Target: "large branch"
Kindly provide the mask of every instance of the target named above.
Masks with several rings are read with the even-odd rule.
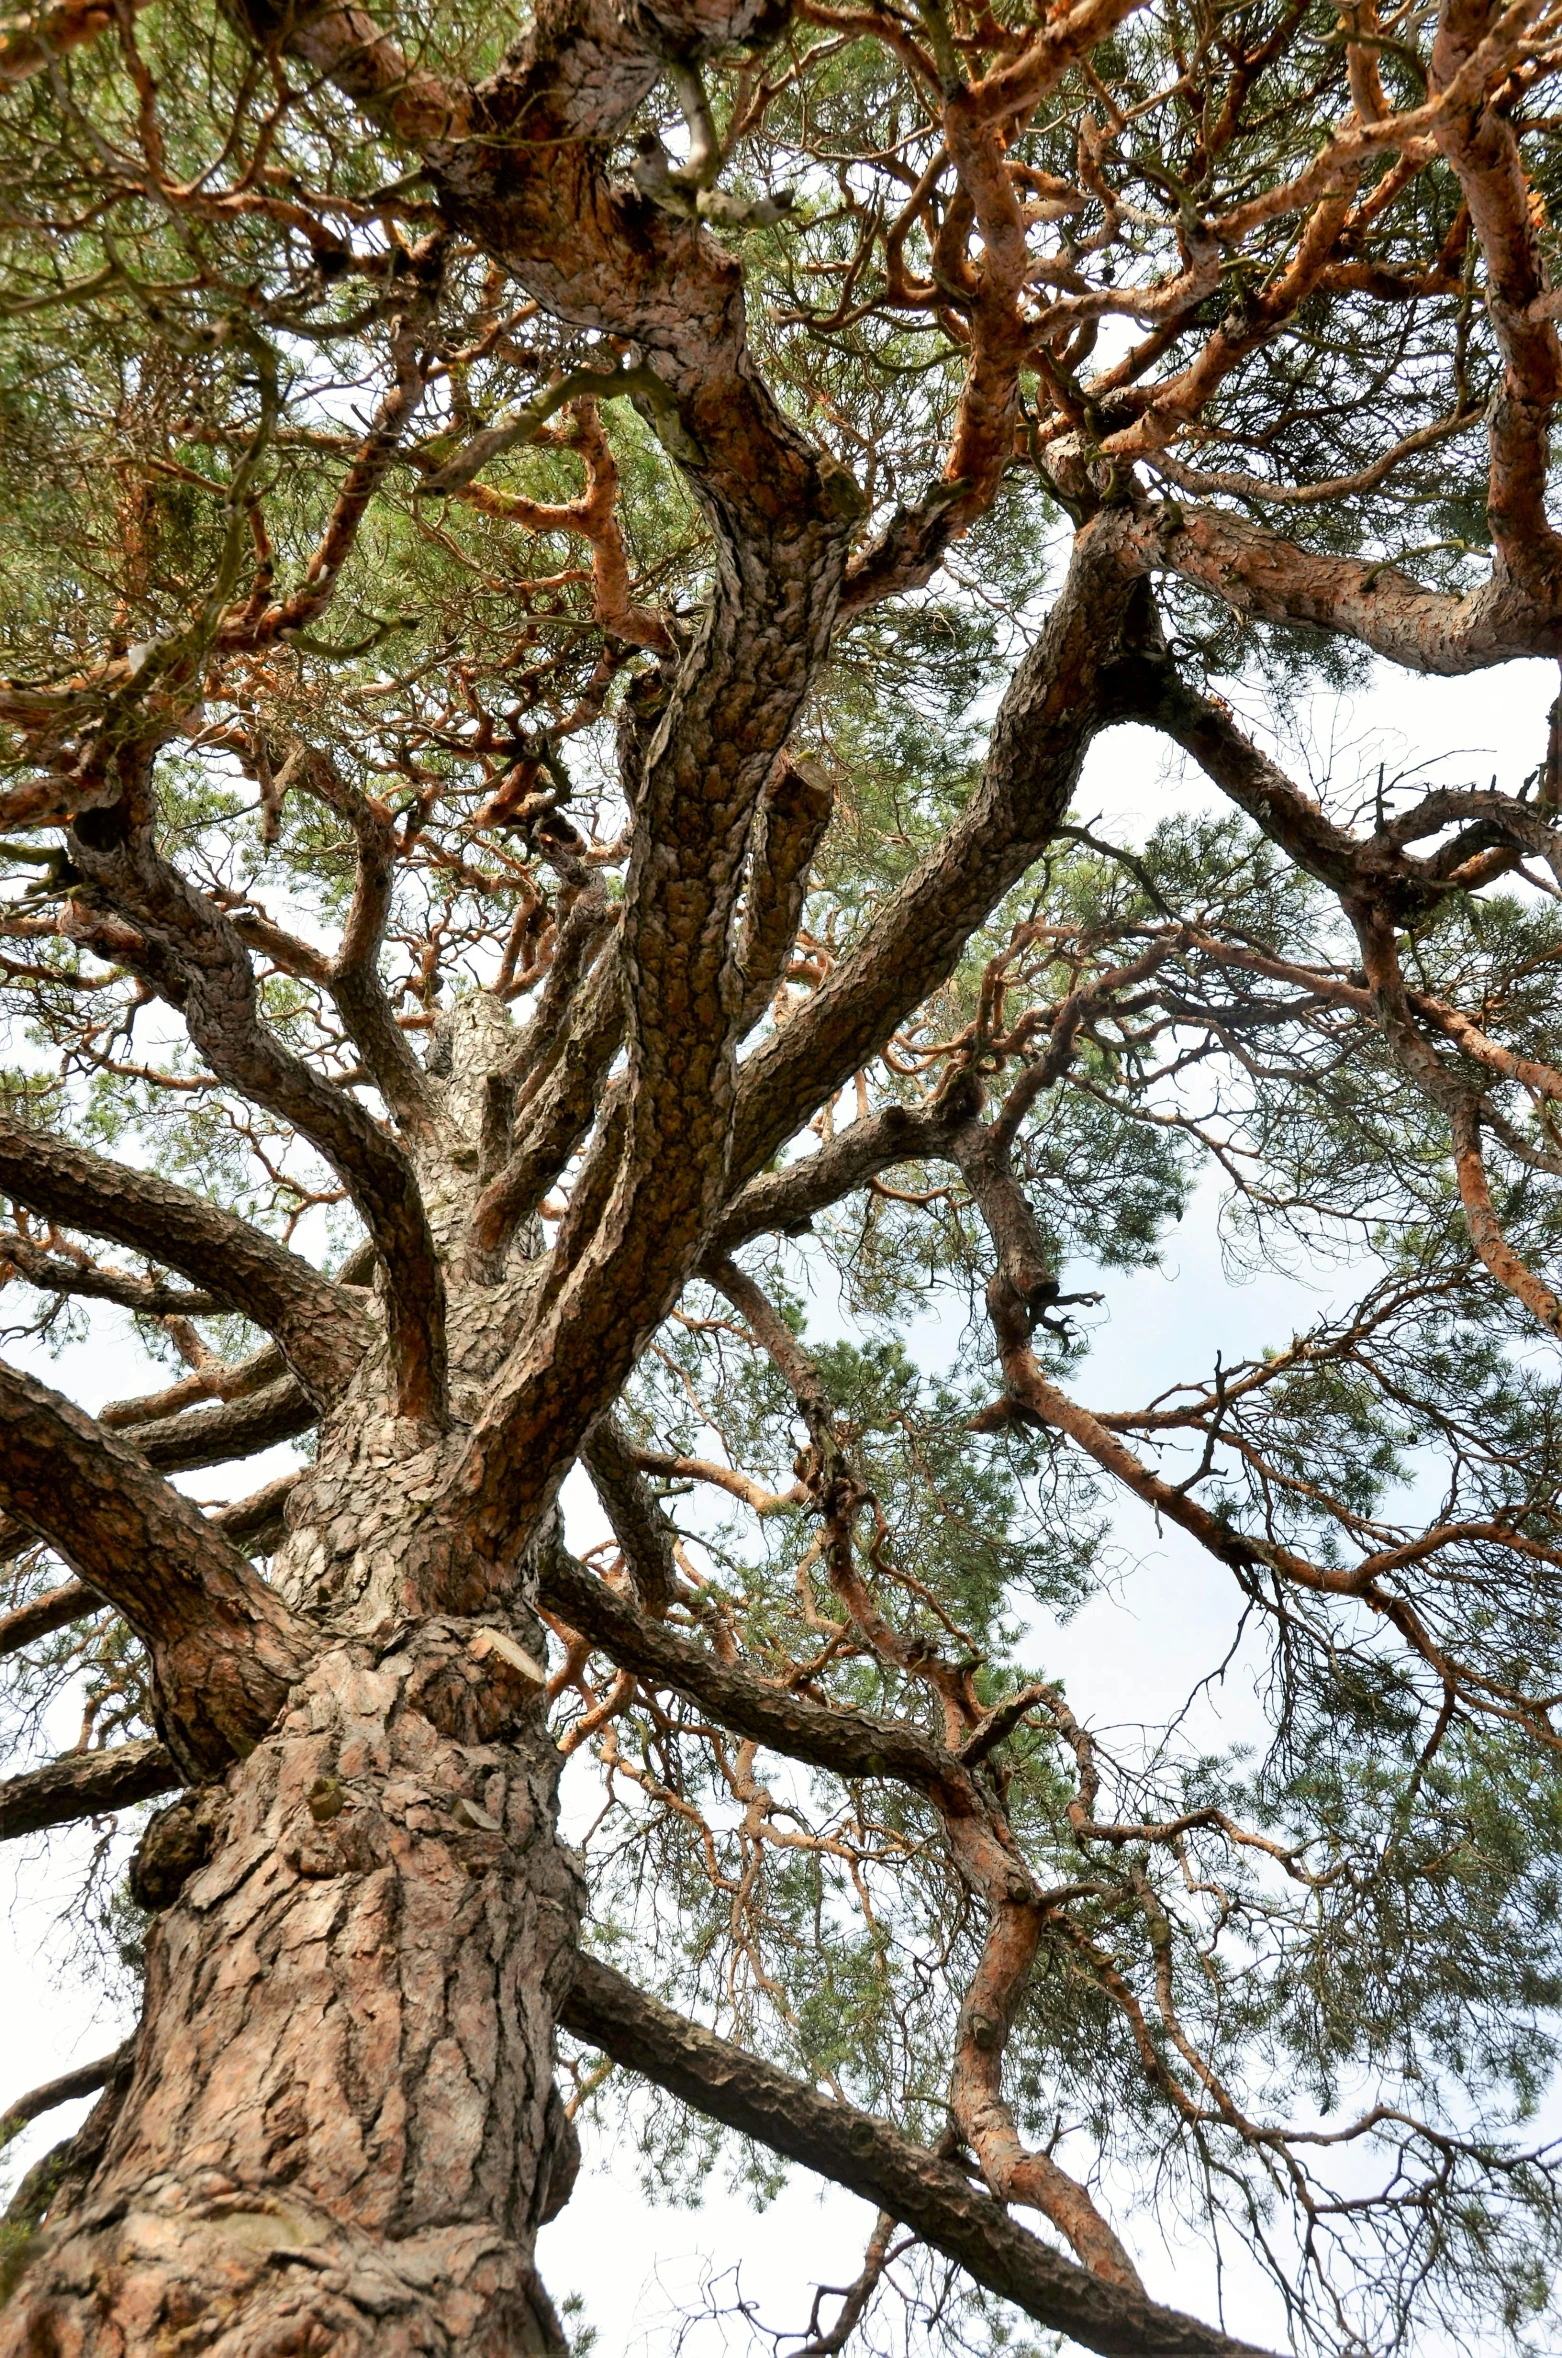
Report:
[[[0,1658],[7,1657],[72,1624],[102,1612],[105,1600],[84,1583],[74,1581],[55,1587],[0,1617]]]
[[[77,1298],[103,1300],[152,1318],[212,1316],[227,1306],[211,1294],[178,1287],[47,1252],[17,1233],[0,1237],[0,1264],[8,1264],[27,1283],[41,1290]]]
[[[853,1074],[955,965],[969,936],[1043,848],[1064,812],[1092,733],[1116,707],[1109,655],[1128,651],[1143,594],[1119,560],[1120,519],[1105,517],[1081,537],[1066,587],[1038,645],[1023,662],[998,718],[984,779],[960,827],[920,867],[805,1009],[737,1075],[733,1059],[743,1000],[729,941],[750,817],[809,667],[794,630],[811,605],[824,623],[834,606],[824,576],[794,578],[826,563],[819,550],[792,557],[786,618],[755,594],[767,570],[757,549],[744,551],[745,580],[720,567],[716,605],[656,740],[637,811],[623,928],[630,1037],[625,1132],[615,1171],[587,1172],[602,1200],[589,1245],[555,1275],[537,1323],[494,1385],[467,1451],[425,1536],[424,1592],[435,1602],[473,1594],[483,1563],[503,1564],[537,1527],[588,1424],[612,1399],[703,1248],[731,1179],[756,1172],[817,1105]],[[560,1232],[557,1264],[576,1240]],[[768,745],[764,775],[754,755]]]
[[[1457,677],[1525,656],[1562,656],[1562,590],[1540,599],[1498,567],[1483,586],[1461,595],[1428,590],[1392,563],[1318,553],[1269,532],[1232,512],[1168,502],[1139,510],[1128,529],[1125,552],[1147,572],[1170,570],[1205,589],[1237,612],[1284,624],[1301,624],[1345,635],[1413,672]]]
[[[1547,281],[1534,194],[1526,178],[1517,134],[1505,108],[1491,103],[1492,90],[1478,83],[1444,111],[1436,136],[1443,155],[1457,176],[1485,266],[1486,307],[1503,365],[1502,383],[1488,410],[1489,472],[1487,513],[1496,552],[1494,580],[1509,583],[1540,610],[1555,613],[1562,600],[1562,542],[1548,517],[1549,426],[1562,388],[1562,357],[1556,324],[1546,311]],[[1445,0],[1433,49],[1431,87],[1452,100],[1493,26],[1489,0]]]
[[[629,1569],[639,1603],[648,1614],[662,1619],[678,1589],[673,1527],[657,1499],[650,1490],[626,1436],[611,1412],[598,1419],[583,1441],[582,1458]]]
[[[992,2291],[1047,2327],[1108,2358],[1261,2358],[1253,2346],[1107,2282],[1052,2252],[953,2167],[879,2119],[832,2100],[671,2011],[598,1959],[582,1956],[559,2018],[567,2029],[704,2114],[854,2192],[898,2220]]]
[[[995,722],[982,781],[960,821],[888,901],[856,949],[840,961],[810,1001],[743,1066],[731,1174],[739,1181],[758,1172],[816,1109],[881,1049],[896,1027],[949,976],[972,934],[1045,848],[1066,810],[1093,735],[1115,716],[1114,654],[1126,653],[1139,603],[1121,557],[1125,518],[1106,513],[1079,535],[1067,580],[1039,639],[1019,665]]]
[[[0,2136],[14,2132],[53,2109],[97,2091],[103,2087],[128,2049],[122,2046],[109,2054],[73,2068],[52,2080],[36,2086],[12,2102],[0,2115]]]
[[[408,1156],[369,1112],[279,1042],[261,1019],[255,973],[236,928],[161,855],[153,833],[150,788],[138,783],[116,808],[79,814],[69,840],[73,861],[92,882],[94,900],[135,925],[139,939],[122,950],[125,962],[182,1014],[192,1041],[218,1078],[291,1125],[330,1163],[347,1188],[385,1266],[387,1320],[402,1412],[412,1418],[440,1418],[445,1406],[446,1354],[443,1277],[425,1209]]]
[[[232,1463],[304,1435],[318,1420],[317,1411],[302,1387],[292,1377],[285,1376],[239,1398],[215,1401],[182,1413],[123,1420],[118,1429],[126,1431],[141,1457],[164,1473],[186,1472]],[[0,1518],[0,1564],[32,1542],[32,1536],[11,1520]],[[255,1502],[240,1500],[238,1508],[216,1512],[208,1519],[243,1543],[256,1544],[251,1526],[237,1526],[229,1517]],[[253,1530],[274,1530],[279,1509],[259,1517]],[[292,1477],[282,1477],[273,1492]]]
[[[797,1232],[806,1228],[814,1216],[897,1164],[951,1155],[951,1128],[961,1111],[970,1110],[965,1091],[922,1108],[892,1104],[840,1131],[815,1152],[775,1172],[765,1172],[747,1181],[724,1210],[711,1239],[710,1252],[726,1256],[756,1234]]]
[[[285,1377],[241,1399],[217,1402],[127,1429],[129,1438],[146,1461],[166,1473],[192,1471],[236,1461],[301,1436],[319,1420],[312,1404],[296,1383]]]
[[[14,1839],[89,1817],[109,1814],[182,1786],[187,1778],[168,1747],[149,1737],[102,1750],[67,1754],[41,1768],[0,1782],[0,1840]]]
[[[7,1439],[0,1465],[0,1505],[50,1543],[78,1575],[116,1607],[147,1647],[152,1661],[160,1731],[191,1774],[216,1771],[251,1749],[270,1724],[313,1651],[313,1634],[234,1546],[117,1435],[29,1376],[0,1364],[0,1413]]]
[[[911,1723],[832,1709],[729,1663],[660,1622],[651,1620],[559,1548],[541,1566],[539,1600],[623,1667],[649,1682],[687,1695],[724,1726],[775,1751],[848,1778],[895,1778],[922,1791],[937,1791],[956,1811],[962,1807],[969,1776],[955,1756]]]
[[[588,1129],[600,1104],[607,1073],[622,1040],[624,1021],[623,980],[616,956],[610,949],[587,977],[548,1061],[527,1078],[525,1101],[515,1118],[506,1161],[484,1188],[473,1210],[466,1274],[480,1278],[498,1276],[509,1237],[533,1216]]]
[[[74,1581],[52,1588],[0,1617],[0,1659],[18,1652],[65,1627],[96,1616],[105,1609],[106,1599],[85,1583]],[[211,1510],[206,1520],[249,1554],[275,1545],[284,1532],[283,1508],[299,1477],[295,1472],[279,1477],[248,1496]],[[20,1533],[20,1526],[5,1527]]]
[[[767,789],[758,814],[751,857],[751,883],[738,952],[743,996],[739,1035],[745,1035],[761,1017],[785,971],[802,916],[813,861],[828,827],[835,801],[831,784],[811,767],[784,755]]]
[[[805,515],[768,545],[748,534],[719,549],[714,604],[644,766],[625,890],[622,940],[628,1061],[623,1145],[589,1244],[566,1270],[572,1239],[559,1238],[551,1288],[534,1329],[494,1385],[448,1497],[461,1528],[492,1561],[511,1557],[541,1521],[589,1423],[610,1403],[687,1278],[726,1192],[745,987],[734,924],[758,801],[826,653],[844,558],[844,532],[809,523]]]
[[[311,1398],[324,1406],[345,1386],[361,1357],[371,1331],[361,1305],[295,1254],[222,1208],[149,1172],[112,1162],[51,1133],[28,1129],[0,1118],[0,1191],[43,1218],[101,1236],[174,1269],[273,1336]]]

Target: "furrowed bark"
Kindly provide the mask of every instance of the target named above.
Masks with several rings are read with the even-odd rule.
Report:
[[[47,1540],[76,1572],[120,1611],[151,1653],[161,1735],[192,1776],[219,1770],[263,1734],[314,1651],[315,1636],[194,1506],[163,1481],[129,1445],[31,1377],[0,1366],[0,1412],[5,1419],[6,1449],[0,1464],[0,1499],[7,1511]]]
[[[177,1788],[186,1782],[185,1772],[166,1745],[148,1737],[101,1750],[67,1754],[39,1769],[0,1782],[0,1840],[13,1839],[92,1816],[106,1815]]]
[[[121,2351],[205,2344],[251,2353],[329,2351],[352,2358],[420,2358],[462,2350],[562,2358],[566,2342],[534,2269],[535,2232],[567,2196],[577,2149],[552,2081],[553,2007],[569,1982],[580,1897],[575,1867],[552,1833],[558,1757],[536,1708],[538,1686],[512,1669],[489,1628],[428,1623],[386,1648],[336,1647],[318,1659],[276,1730],[216,1788],[155,1818],[137,1860],[138,1889],[161,1911],[149,1939],[146,2007],[128,2087],[88,2167],[54,2196],[35,2255],[0,2318],[0,2351]]]
[[[105,1609],[107,1600],[86,1584],[74,1581],[52,1589],[0,1617],[0,1658],[6,1657],[75,1622],[92,1617]],[[298,1477],[286,1474],[249,1496],[214,1510],[206,1518],[211,1525],[248,1552],[275,1543],[284,1530],[282,1511]]]
[[[207,1519],[234,1543],[249,1552],[262,1549],[275,1543],[285,1528],[284,1509],[299,1480],[297,1472],[278,1477],[251,1494],[210,1511]]]
[[[26,1208],[54,1221],[104,1237],[169,1266],[273,1335],[310,1397],[322,1406],[341,1391],[362,1355],[371,1331],[361,1305],[298,1256],[219,1207],[146,1171],[111,1162],[59,1137],[0,1120],[0,1189]]]
[[[816,2094],[812,2089],[663,2007],[597,1958],[581,1956],[573,1986],[559,2013],[564,2027],[701,2112],[845,2187],[886,2211],[1025,2314],[1108,2358],[1263,2358],[1254,2347],[1104,2281],[1052,2252],[1008,2218],[1003,2209],[956,2170],[882,2121]]]
[[[268,1344],[236,1363],[210,1358],[155,1393],[105,1403],[97,1412],[97,1421],[112,1429],[149,1428],[195,1404],[212,1400],[228,1403],[246,1400],[273,1383],[286,1380],[283,1356],[274,1344]]]
[[[589,1244],[491,1393],[450,1496],[463,1528],[491,1558],[513,1551],[537,1527],[588,1424],[609,1404],[689,1273],[724,1193],[736,1090],[735,1055],[743,1002],[733,923],[756,803],[817,668],[824,660],[844,556],[841,527],[805,526],[771,553],[745,540],[723,549],[713,616],[681,679],[642,784],[626,885],[623,937],[628,1053],[626,1138],[611,1191]]]

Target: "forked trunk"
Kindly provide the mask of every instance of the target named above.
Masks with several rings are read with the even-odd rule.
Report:
[[[555,1827],[559,1756],[545,1725],[541,1634],[523,1564],[492,1584],[504,1601],[481,1621],[409,1615],[404,1577],[421,1515],[460,1442],[460,1408],[479,1395],[524,1313],[528,1239],[519,1240],[510,1282],[455,1291],[449,1320],[456,1429],[436,1441],[392,1414],[383,1355],[372,1349],[288,1504],[289,1533],[272,1567],[277,1586],[322,1624],[322,1650],[266,1739],[219,1784],[189,1794],[154,1818],[131,1875],[137,1898],[154,1910],[145,2009],[128,2082],[110,2089],[72,2150],[24,2275],[0,2318],[2,2358],[345,2358],[430,2353],[522,2358],[567,2347],[533,2261],[536,2230],[568,2197],[578,2149],[552,2080],[555,2013],[572,1980],[584,1884]],[[443,1250],[457,1248],[474,1187],[464,1144],[483,1067],[514,1037],[496,1004],[477,995],[459,1007],[445,1149],[419,1172]]]

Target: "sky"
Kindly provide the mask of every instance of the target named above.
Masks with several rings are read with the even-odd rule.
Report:
[[[872,2218],[864,2204],[801,2173],[763,2215],[715,2182],[697,2211],[647,2202],[634,2158],[589,2132],[576,2196],[540,2239],[539,2266],[556,2298],[579,2293],[603,2358],[669,2358],[680,2309],[699,2302],[703,2282],[734,2267],[766,2325],[802,2327],[815,2280],[845,2284],[857,2271]],[[1046,1631],[1047,1674],[1064,1676],[1076,1711],[1099,1731],[1161,1722],[1223,1653],[1235,1620],[1231,1582],[1178,1533],[1161,1536],[1130,1501],[1115,1530],[1126,1573],[1063,1628]],[[1102,1321],[1075,1390],[1093,1408],[1138,1404],[1166,1384],[1286,1339],[1325,1307],[1320,1293],[1272,1273],[1235,1283],[1221,1255],[1216,1200],[1205,1190],[1169,1239],[1158,1270],[1105,1276]],[[1534,661],[1468,680],[1438,681],[1382,672],[1350,700],[1321,699],[1280,753],[1294,777],[1427,763],[1441,783],[1483,783],[1494,773],[1511,789],[1542,756],[1556,669]],[[0,2102],[114,2045],[127,2026],[74,1976],[66,1960],[72,1899],[88,1837],[81,1831],[54,1844],[11,1845],[0,1861],[0,2000]],[[1161,739],[1123,728],[1096,742],[1076,802],[1078,813],[1143,833],[1167,814],[1209,807],[1209,790],[1168,762]],[[1127,2235],[1153,2295],[1208,2316],[1217,2309],[1213,2269],[1201,2247],[1165,2248],[1144,2211],[1127,2218]],[[37,1368],[89,1408],[141,1386],[134,1360],[99,1341]],[[1212,1744],[1227,1745],[1261,1729],[1261,1715],[1241,1662],[1199,1705]],[[1227,2282],[1227,2322],[1252,2338],[1283,2338],[1274,2297],[1259,2281]],[[5,2157],[13,2173],[73,2128],[88,2107],[79,2103],[45,2118]],[[575,1476],[568,1497],[576,1544],[599,1535],[590,1494]],[[239,1468],[230,1489],[249,1491],[289,1461],[284,1450]],[[684,2344],[685,2358],[746,2346],[712,2326]],[[916,1356],[944,1357],[948,1338],[915,1329],[905,1338]],[[214,1497],[221,1478],[206,1472],[183,1482],[196,1496]],[[1451,2349],[1429,2342],[1419,2358],[1456,2358]]]

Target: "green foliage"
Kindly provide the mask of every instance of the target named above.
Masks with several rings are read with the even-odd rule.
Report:
[[[808,1344],[864,1492],[854,1543],[899,1656],[859,1642],[825,1549],[795,1397],[716,1294],[694,1284],[639,1366],[621,1413],[656,1474],[686,1567],[678,1626],[842,1712],[894,1711],[945,1741],[945,1699],[917,1668],[942,1653],[979,1709],[1046,1687],[983,1770],[1052,1906],[1011,2034],[1005,2082],[1023,2136],[1270,2266],[1325,2349],[1391,2348],[1424,2331],[1536,2338],[1561,2237],[1552,2154],[1523,2143],[1552,2079],[1562,1989],[1562,1771],[1539,1697],[1562,1695],[1562,1408],[1554,1359],[1474,1254],[1450,1179],[1447,1124],[1364,1006],[1357,945],[1338,900],[1241,815],[1179,817],[1128,841],[1080,797],[1065,827],[818,1130],[928,1098],[963,1065],[992,1117],[1081,993],[1091,1005],[1014,1136],[1011,1164],[1057,1280],[1033,1352],[1229,1539],[1231,1682],[1255,1693],[1261,1740],[1216,1745],[1190,1707],[1142,1734],[1059,1670],[1071,1624],[1129,1587],[1172,1627],[1186,1569],[1093,1457],[995,1405],[990,1236],[952,1163],[901,1164],[744,1262]],[[524,1021],[586,866],[616,900],[630,815],[615,746],[655,728],[711,612],[714,552],[700,487],[629,400],[603,403],[627,576],[670,654],[605,621],[582,537],[558,518],[589,480],[581,420],[564,415],[483,470],[483,499],[429,497],[425,483],[482,428],[614,347],[527,300],[436,212],[425,181],[328,85],[254,59],[222,12],[161,0],[12,93],[0,171],[0,668],[19,701],[0,786],[33,776],[26,695],[53,696],[63,746],[183,633],[201,648],[200,709],[173,713],[151,777],[160,847],[251,944],[263,1017],[280,1044],[379,1112],[318,964],[349,920],[359,879],[351,826],[276,757],[304,743],[391,828],[394,875],[380,970],[397,1017],[424,1047],[462,992],[493,987]],[[1323,152],[1349,99],[1334,9],[1168,4],[1125,21],[1008,147],[1036,188],[1071,183],[1112,93],[1114,156],[1059,225],[1040,286],[1086,301],[1079,323],[1029,352],[1003,484],[925,585],[852,617],[793,735],[836,791],[788,979],[756,1039],[790,1019],[979,792],[993,710],[1056,591],[1069,526],[1050,433],[1082,418],[1089,446],[1221,334],[1242,347],[1176,451],[1151,452],[1132,496],[1171,499],[1177,462],[1220,510],[1286,531],[1295,546],[1469,589],[1489,547],[1483,435],[1499,358],[1473,259],[1450,168],[1436,158],[1384,194],[1341,276],[1244,341],[1295,254],[1289,213],[1221,246],[1219,283],[1131,370],[1122,298],[1184,268],[1189,223],[1279,185]],[[559,1713],[591,1871],[594,1944],[762,2053],[935,2142],[948,2126],[948,2063],[985,1929],[930,1803],[887,1780],[846,1787],[738,1744],[677,1695],[613,1697],[599,1661]],[[928,102],[891,48],[846,27],[793,23],[784,53],[709,67],[728,191],[796,195],[770,227],[719,231],[742,261],[752,360],[788,417],[858,481],[863,545],[946,474],[970,345],[948,270],[966,241]],[[7,838],[0,1108],[175,1178],[334,1267],[359,1234],[336,1176],[285,1126],[217,1085],[167,1011],[89,933],[82,883],[42,824]],[[1234,1275],[1289,1273],[1314,1287],[1307,1328],[1143,1402],[1097,1399],[1101,1296],[1163,1272],[1207,1212]],[[1514,876],[1446,893],[1397,928],[1408,984],[1562,1068],[1562,922],[1553,892]],[[1366,658],[1341,635],[1269,623],[1167,573],[1155,589],[1169,651],[1186,679],[1234,683],[1284,743],[1307,702],[1362,682]],[[391,338],[427,265],[423,404],[352,538],[330,606],[225,662],[212,617],[307,586],[391,369]],[[151,1728],[142,1653],[106,1614],[7,1663],[6,1735],[30,1752],[67,1698],[93,1744]],[[1533,1269],[1562,1262],[1561,1146],[1545,1096],[1441,1040],[1437,1053],[1507,1124],[1490,1164],[1496,1219]],[[585,2101],[618,2122],[658,2199],[694,2202],[721,2166],[761,2204],[778,2184],[775,2159],[608,2078]],[[517,22],[437,0],[380,12],[419,64],[472,76],[493,70]],[[925,2347],[1033,2354],[1011,2318],[923,2266],[909,2316]],[[95,1332],[78,1300],[2,1263],[7,1335],[61,1348]],[[1421,785],[1341,772],[1319,790],[1331,820],[1367,830]],[[1552,125],[1511,100],[1535,189],[1555,216],[1562,180]],[[145,1930],[126,1901],[93,1902],[91,1937],[133,1979]],[[111,1311],[161,1382],[192,1355],[168,1321]],[[1394,104],[1420,103],[1410,19],[1377,59]],[[261,1341],[235,1317],[202,1313],[196,1342],[235,1360]],[[41,1594],[59,1571],[31,1549],[7,1563],[7,1607]],[[1276,2125],[1372,2117],[1340,2148],[1285,2144]],[[530,764],[569,836],[502,802]],[[156,94],[163,158],[148,171],[131,37]],[[1400,456],[1382,500],[1355,490],[1387,442],[1433,435]],[[1091,1808],[1064,1711],[1095,1732]],[[665,84],[635,129],[680,134]],[[0,2273],[25,2263],[27,2226],[5,2232]],[[1210,127],[1244,75],[1224,151]],[[980,39],[1028,20],[1000,0]],[[1283,1550],[1327,1577],[1288,1583]],[[1350,1577],[1387,1558],[1374,1600]]]

